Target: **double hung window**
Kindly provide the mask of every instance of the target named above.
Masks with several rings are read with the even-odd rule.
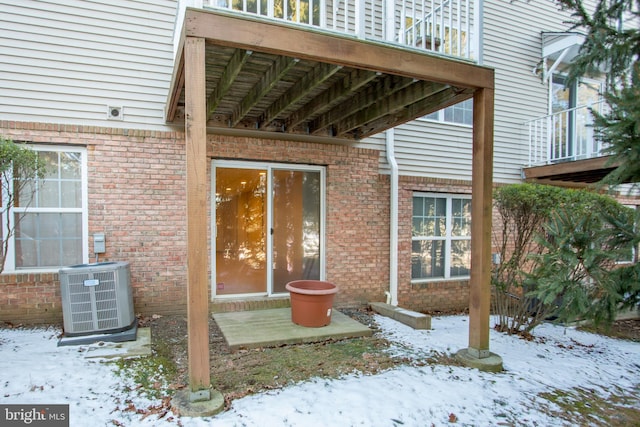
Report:
[[[430,114],[424,117],[426,119],[445,123],[465,125],[473,126],[473,100],[470,99],[443,109]]]
[[[439,279],[465,278],[469,276],[470,268],[471,228],[471,198],[465,195],[425,194],[418,193],[413,196],[412,247],[412,282],[418,282]]]
[[[7,224],[14,228],[14,233],[10,238],[5,267],[5,271],[41,269],[51,269],[81,263],[86,259],[87,207],[86,149],[74,147],[56,148],[48,146],[35,146],[29,147],[37,152],[37,159],[45,168],[44,178],[31,181],[22,187],[21,194],[14,194],[14,206],[6,212],[3,221],[3,236],[9,235]]]

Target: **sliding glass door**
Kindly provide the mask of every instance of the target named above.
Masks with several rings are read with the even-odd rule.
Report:
[[[318,171],[273,170],[272,177],[272,197],[273,221],[272,233],[273,279],[272,285],[274,293],[286,292],[285,286],[289,281],[304,279],[320,279],[320,243],[321,221],[321,177]]]
[[[216,273],[216,295],[265,293],[267,272],[266,245],[267,207],[267,171],[263,169],[239,168],[215,168],[215,257],[214,262]]]
[[[212,211],[215,219],[213,245],[214,296],[267,295],[286,293],[285,285],[288,281],[303,279],[320,279],[323,271],[322,245],[324,174],[323,168],[314,167],[213,161],[213,185],[215,196]]]

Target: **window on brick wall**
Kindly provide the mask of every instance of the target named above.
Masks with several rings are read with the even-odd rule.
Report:
[[[443,194],[415,193],[413,199],[412,240],[412,282],[419,282],[440,279],[465,278],[469,276],[470,269],[471,229],[471,198],[465,195]]]
[[[86,150],[82,148],[69,147],[31,146],[38,154],[38,161],[45,165],[46,173],[43,179],[33,181],[23,189],[22,194],[15,194],[15,206],[5,215],[11,215],[12,222],[15,226],[15,231],[10,241],[5,271],[52,269],[82,263],[86,261],[87,221],[87,193]],[[3,218],[3,228],[7,219]]]
[[[624,254],[620,256],[616,262],[619,264],[630,264],[638,261],[638,246],[628,245],[628,247],[624,250]],[[639,209],[640,207],[635,205],[623,205],[630,209],[635,210]],[[638,225],[636,223],[636,228]]]

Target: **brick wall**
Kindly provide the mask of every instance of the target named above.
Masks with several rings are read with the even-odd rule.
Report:
[[[158,133],[140,135],[112,134],[97,134],[88,144],[88,178],[90,253],[93,246],[91,236],[96,232],[105,232],[107,253],[100,256],[100,260],[125,260],[130,262],[134,300],[137,312],[146,313],[183,311],[186,306],[186,293],[185,288],[186,266],[185,181],[184,140],[182,134]]]
[[[100,255],[100,261],[126,260],[131,263],[133,293],[136,312],[144,314],[186,312],[186,239],[184,133],[139,131],[104,128],[0,121],[0,134],[15,140],[46,144],[73,144],[87,147],[88,167],[89,250],[90,261],[94,261],[92,235],[99,232],[105,233],[107,253]],[[238,159],[285,163],[321,165],[326,167],[326,277],[341,288],[335,303],[339,306],[358,305],[371,300],[384,300],[384,291],[388,289],[389,241],[389,179],[378,174],[378,152],[339,145],[307,143],[209,135],[209,158]],[[0,278],[0,320],[16,323],[62,323],[60,294],[57,273],[38,274],[3,274]]]
[[[185,282],[185,209],[184,138],[182,133],[122,130],[108,128],[30,123],[0,122],[0,134],[15,140],[43,144],[70,145],[84,146],[87,150],[88,183],[89,261],[93,263],[93,233],[105,233],[107,253],[100,255],[99,261],[125,260],[130,262],[134,300],[136,312],[148,314],[158,312],[183,312],[186,307]],[[62,323],[62,312],[58,277],[57,273],[42,274],[3,274],[0,278],[0,320],[16,323]]]
[[[42,274],[0,275],[0,320],[15,324],[28,323],[39,323],[62,324],[62,317],[58,277],[58,273],[40,273]]]

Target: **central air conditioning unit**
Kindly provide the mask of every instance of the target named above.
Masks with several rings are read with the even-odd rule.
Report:
[[[136,325],[130,279],[130,270],[128,262],[102,262],[90,264],[84,264],[65,267],[59,270],[63,313],[64,335],[68,337],[74,337],[95,334],[105,334],[122,332],[132,328]]]

